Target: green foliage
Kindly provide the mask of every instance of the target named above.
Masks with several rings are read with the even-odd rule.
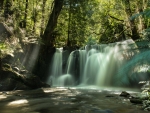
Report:
[[[74,0],[72,1],[66,1],[66,2],[62,11],[59,17],[59,19],[56,30],[61,34],[59,36],[58,34],[56,40],[57,45],[62,46],[66,45],[67,44],[66,42],[68,38],[71,43],[71,46],[82,46],[86,44],[88,40],[88,38],[91,34],[97,41],[99,37],[97,34],[99,34],[99,29],[97,28],[101,27],[97,24],[96,23],[94,19],[94,14],[96,18],[99,19],[98,15],[96,14],[98,10],[99,12],[98,5],[98,1],[94,0],[95,1],[85,0],[80,1]],[[63,42],[61,44],[61,41],[65,41]]]
[[[0,58],[2,58],[6,56],[6,55],[10,55],[13,56],[13,52],[14,52],[12,48],[6,43],[2,43],[1,41],[0,46]]]
[[[123,39],[128,39],[133,34],[131,33],[132,27],[129,23],[134,22],[138,32],[140,32],[146,28],[145,33],[148,37],[149,29],[148,29],[149,25],[150,11],[148,1],[146,0],[140,1],[142,0],[126,0],[126,2],[123,0],[64,0],[64,5],[62,9],[58,19],[57,24],[54,31],[49,31],[54,33],[55,46],[58,47],[62,46],[66,46],[69,39],[70,43],[70,46],[82,46],[88,43],[90,37],[96,41],[94,42],[105,43],[119,41]],[[25,36],[33,35],[40,38],[43,34],[45,29],[54,5],[54,0],[12,0],[10,9],[13,13],[13,15],[9,15],[13,20],[13,26],[16,30],[18,26],[23,28],[26,32]],[[3,9],[0,13],[4,13],[6,9]],[[130,15],[132,17],[129,19]],[[143,19],[140,18],[143,17]]]
[[[41,19],[42,15],[43,0],[28,0],[28,1],[28,3],[26,2],[27,0],[23,0],[19,1],[20,0],[14,0],[12,3],[11,10],[13,11],[13,15],[11,16],[13,19],[14,27],[18,27],[25,28],[26,30],[26,35],[35,35],[40,36],[41,25],[41,23],[44,28],[46,27],[46,23],[47,23],[50,12],[51,11],[50,8],[52,4],[53,0],[45,0],[46,2],[44,9],[45,11],[43,15],[44,15],[44,21],[46,22],[42,23]],[[26,8],[26,4],[28,5],[27,10]],[[24,17],[27,15],[27,18]],[[26,29],[25,27],[26,24]]]
[[[86,45],[92,45],[97,44],[96,39],[95,39],[91,37],[89,37],[86,43]]]
[[[145,38],[150,40],[150,28],[146,28],[148,29],[145,29],[142,33],[144,37]]]
[[[148,20],[149,23],[150,17],[150,9],[148,8],[146,9],[142,12],[135,14],[133,16],[132,15],[130,19],[133,20],[134,20],[140,17],[140,16],[146,20]],[[150,27],[148,22],[147,28],[145,28],[142,32],[142,33],[144,37],[145,38],[150,39]]]
[[[133,15],[133,16],[130,17],[131,20],[133,20],[139,17],[140,16],[148,18],[150,18],[150,9],[145,9],[144,11]]]

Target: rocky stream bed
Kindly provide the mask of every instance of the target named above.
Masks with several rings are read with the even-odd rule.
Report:
[[[6,91],[0,92],[0,113],[147,113],[149,112],[143,110],[142,108],[142,104],[134,104],[130,102],[129,98],[124,97],[120,96],[120,95],[122,91],[118,90],[105,89],[85,88],[39,88],[41,89],[29,90],[24,90]],[[139,94],[138,92],[134,91],[125,91],[135,96]]]

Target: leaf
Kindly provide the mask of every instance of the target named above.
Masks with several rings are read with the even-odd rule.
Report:
[[[144,12],[140,12],[142,13],[135,14],[130,17],[130,20],[133,20],[144,14]]]
[[[148,28],[144,30],[147,32],[150,32],[150,28]]]
[[[147,16],[145,17],[150,18],[150,9],[147,9],[142,12],[137,14],[135,14],[129,18],[131,19],[129,20],[133,20],[139,17],[140,16]]]
[[[150,9],[148,9],[144,11],[143,14],[148,18],[150,18]]]

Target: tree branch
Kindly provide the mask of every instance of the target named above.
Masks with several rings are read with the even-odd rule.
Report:
[[[124,20],[119,19],[109,14],[108,15],[108,16],[118,21],[120,21],[124,22]]]

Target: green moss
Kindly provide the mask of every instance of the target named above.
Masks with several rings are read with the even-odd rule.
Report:
[[[3,58],[7,55],[15,56],[13,55],[14,49],[11,47],[10,46],[8,43],[0,42],[0,58]]]

